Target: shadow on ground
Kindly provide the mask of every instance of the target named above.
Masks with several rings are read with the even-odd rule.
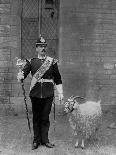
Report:
[[[23,115],[19,114],[18,116],[11,116],[13,115],[7,116],[1,115],[0,118],[0,155],[116,155],[116,129],[109,129],[108,126],[111,123],[115,120],[116,116],[115,112],[111,112],[111,111],[104,112],[103,119],[103,123],[99,131],[98,136],[98,141],[92,141],[86,144],[86,149],[83,150],[78,148],[78,149],[74,148],[75,138],[72,134],[72,131],[69,125],[67,115],[64,115],[63,111],[63,107],[61,105],[57,105],[59,106],[56,106],[56,122],[54,122],[54,114],[52,109],[50,117],[51,122],[51,126],[50,128],[49,135],[50,141],[54,142],[56,146],[55,148],[51,149],[45,148],[44,146],[40,146],[37,150],[32,151],[31,148],[32,137],[28,129],[26,116],[24,113]],[[32,115],[30,114],[31,128],[32,126]]]

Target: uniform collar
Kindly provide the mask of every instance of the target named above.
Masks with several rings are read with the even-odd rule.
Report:
[[[37,57],[42,60],[42,59],[46,59],[47,56],[45,55],[44,57],[40,56]]]

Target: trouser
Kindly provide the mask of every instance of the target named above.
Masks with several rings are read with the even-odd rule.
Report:
[[[43,98],[39,98],[31,97],[32,106],[33,118],[33,128],[34,136],[34,140],[38,142],[45,143],[49,142],[48,135],[49,128],[50,126],[49,115],[51,110],[53,99],[53,97]]]

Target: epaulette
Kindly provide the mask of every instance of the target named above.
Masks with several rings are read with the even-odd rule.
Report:
[[[36,58],[33,58],[29,59],[30,61],[34,59],[38,59]]]
[[[36,58],[32,58],[27,60],[30,62],[35,59],[38,59]]]
[[[53,65],[59,61],[57,59],[53,59]]]
[[[31,59],[26,59],[27,62],[31,62]]]

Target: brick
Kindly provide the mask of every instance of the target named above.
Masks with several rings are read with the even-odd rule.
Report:
[[[0,44],[5,43],[14,42],[12,41],[17,41],[17,37],[16,36],[8,37],[10,36],[1,37],[0,35]]]
[[[21,9],[22,1],[18,0],[12,0],[11,5],[11,14],[14,15],[20,15],[20,14],[22,10]],[[36,10],[35,9],[35,11],[36,11]]]
[[[0,98],[0,104],[9,104],[9,98]]]
[[[0,4],[5,4],[10,3],[11,0],[0,0]]]
[[[0,16],[0,25],[15,25],[19,26],[20,24],[20,18],[16,15],[11,15],[9,14],[7,15],[4,14]]]
[[[8,68],[8,70],[9,72],[14,74],[18,73],[19,69],[15,66],[17,65],[14,66],[14,64],[12,67]]]
[[[116,63],[116,58],[114,57],[102,57],[102,61],[105,62],[109,62]]]
[[[0,53],[5,53],[10,54],[10,48],[4,47],[6,48],[1,48],[0,46]]]
[[[104,63],[104,69],[114,69],[114,67],[115,67],[113,63]]]
[[[20,32],[19,27],[18,27],[14,25],[15,26],[11,25],[13,26],[10,26],[10,34],[13,36],[20,35]]]
[[[0,73],[0,78],[4,80],[4,82],[7,80],[12,80],[12,75],[13,77],[12,73]]]
[[[18,41],[16,36],[9,37],[7,36],[5,37],[0,37],[0,44],[1,48],[3,48],[7,46],[14,47],[12,48],[17,48],[18,44]]]
[[[115,80],[116,79],[116,75],[110,75],[110,79],[113,80]]]
[[[10,4],[0,4],[0,14],[10,14]]]
[[[0,36],[9,35],[10,33],[10,25],[0,25]]]
[[[10,55],[11,54],[4,53],[0,53],[0,62],[1,60],[4,61],[10,61],[11,60]]]
[[[1,67],[0,68],[0,72],[8,73],[7,72],[9,71],[9,67],[3,67],[5,66]]]
[[[3,50],[1,47],[0,52],[0,61],[10,61],[11,59],[11,57],[10,50],[6,48],[7,49],[3,48]]]
[[[3,90],[6,89],[4,90],[8,89],[6,90],[11,90],[11,84],[5,83],[0,83],[0,91],[1,89]]]
[[[6,61],[0,61],[0,67],[2,67],[3,69],[3,67],[7,68],[8,67],[12,67],[12,62]]]
[[[15,36],[19,33],[18,30],[17,26],[4,25],[0,25],[0,36],[3,36],[1,37],[6,36]]]

